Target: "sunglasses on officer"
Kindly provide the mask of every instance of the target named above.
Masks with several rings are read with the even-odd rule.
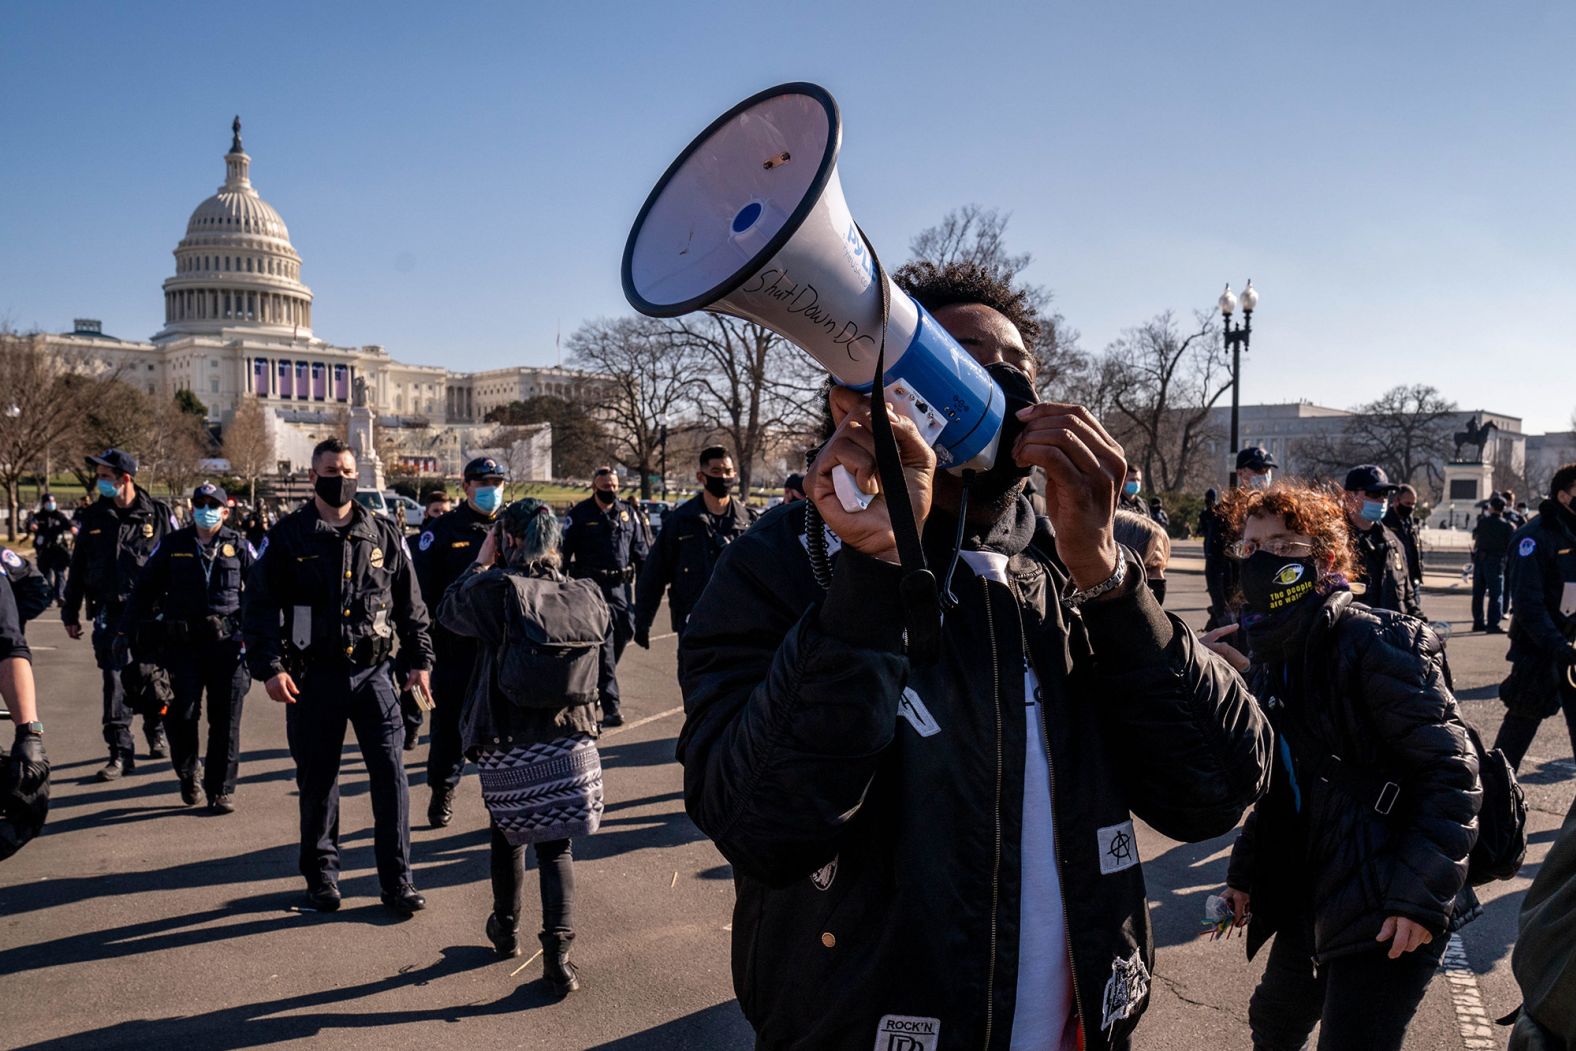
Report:
[[[199,499],[192,502],[193,509],[223,509],[224,505],[217,500],[209,499]]]

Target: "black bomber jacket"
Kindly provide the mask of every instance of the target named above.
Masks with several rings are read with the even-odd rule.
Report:
[[[737,994],[762,1048],[831,1051],[879,1047],[1006,1049],[1016,999],[1022,790],[1026,747],[1023,703],[1025,646],[1044,693],[1057,851],[1079,1018],[1088,1049],[1126,1048],[1149,995],[1153,948],[1132,823],[1135,814],[1169,837],[1193,841],[1226,833],[1267,785],[1271,744],[1269,725],[1237,675],[1154,601],[1130,552],[1130,578],[1119,591],[1072,614],[1057,599],[1070,587],[1046,523],[1022,501],[980,546],[1009,555],[1010,588],[958,571],[953,586],[962,603],[946,615],[939,658],[922,666],[904,655],[897,567],[846,550],[836,555],[829,592],[816,586],[805,548],[805,502],[772,510],[724,553],[682,636],[679,657],[687,718],[679,742],[688,812],[734,866],[733,974]],[[950,539],[950,527],[933,519],[927,540]]]

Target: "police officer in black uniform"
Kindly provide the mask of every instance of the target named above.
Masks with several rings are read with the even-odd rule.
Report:
[[[631,592],[634,581],[649,552],[641,510],[634,501],[619,501],[619,479],[611,466],[597,467],[593,479],[593,496],[575,505],[568,514],[561,550],[566,572],[572,577],[590,579],[599,586],[612,618],[601,652],[598,683],[601,707],[601,726],[615,727],[623,724],[620,693],[616,675],[617,664],[635,631],[635,616]]]
[[[1543,720],[1563,709],[1572,743],[1576,750],[1576,462],[1559,467],[1552,479],[1549,498],[1542,502],[1538,515],[1514,533],[1509,548],[1516,611],[1509,630],[1511,671],[1499,692],[1508,709],[1494,744],[1518,767]]]
[[[1382,522],[1399,539],[1405,554],[1409,575],[1417,594],[1421,595],[1424,569],[1420,532],[1422,521],[1416,514],[1417,492],[1411,485],[1403,484],[1398,488]]]
[[[357,468],[354,452],[338,437],[317,444],[312,457],[313,499],[279,521],[269,534],[247,581],[243,625],[249,668],[275,701],[286,705],[287,739],[297,770],[301,827],[300,864],[312,908],[329,912],[339,908],[339,767],[347,722],[353,727],[369,777],[374,823],[374,849],[384,906],[407,916],[426,906],[411,881],[407,784],[401,750],[403,727],[390,663],[396,634],[409,669],[406,687],[430,689],[431,646],[427,616],[398,524],[355,503]]]
[[[29,522],[28,530],[33,536],[38,568],[51,587],[53,600],[57,603],[63,602],[66,578],[71,558],[71,545],[77,529],[71,519],[60,510],[53,494],[46,493],[41,500],[39,510]]]
[[[110,760],[97,774],[98,780],[111,781],[134,771],[135,753],[120,672],[127,662],[126,648],[114,646],[124,607],[144,563],[167,534],[178,528],[171,508],[134,484],[137,460],[127,452],[113,448],[86,460],[95,469],[98,500],[84,510],[68,576],[61,619],[71,639],[81,639],[80,610],[85,599],[93,621],[92,644],[103,682],[103,727]],[[168,756],[167,741],[159,715],[143,715],[143,729],[153,758]]]
[[[1400,541],[1383,523],[1390,496],[1399,489],[1379,466],[1369,464],[1356,466],[1348,472],[1344,483],[1347,515],[1366,588],[1361,601],[1373,608],[1386,609],[1420,618],[1423,614]]]
[[[0,702],[17,729],[10,755],[0,756],[0,861],[8,858],[39,833],[47,816],[49,793],[49,767],[43,741],[43,726],[38,717],[30,650],[27,644],[8,574],[0,571]]]
[[[48,581],[28,559],[7,547],[0,545],[0,575],[4,575],[11,584],[20,624],[24,630],[27,623],[36,618],[48,608],[54,597],[53,591]]]
[[[1474,632],[1502,633],[1501,621],[1503,616],[1502,598],[1504,590],[1506,565],[1516,527],[1505,517],[1506,503],[1497,492],[1489,497],[1487,512],[1479,518],[1472,532],[1473,547],[1471,552],[1473,571],[1471,606]]]
[[[200,801],[198,771],[198,732],[204,691],[207,695],[209,728],[201,788],[213,813],[233,813],[238,765],[242,708],[251,681],[243,662],[240,615],[245,580],[256,554],[244,535],[226,525],[229,513],[227,493],[214,484],[202,483],[191,495],[193,524],[171,533],[149,558],[128,601],[120,632],[143,640],[137,647],[159,655],[156,662],[168,670],[174,697],[165,719],[174,767],[184,803],[193,807]]]
[[[462,474],[463,500],[459,506],[431,521],[418,538],[414,556],[415,572],[427,609],[435,610],[449,584],[469,567],[503,505],[503,487],[508,475],[504,465],[490,456],[470,460]],[[453,798],[466,764],[458,721],[477,654],[476,640],[458,636],[436,623],[431,630],[435,656],[432,723],[426,775],[431,794],[427,811],[431,827],[446,827],[452,819]]]
[[[738,479],[731,455],[721,446],[711,446],[700,452],[697,479],[703,488],[695,496],[663,516],[661,528],[638,577],[634,641],[645,649],[650,647],[649,633],[665,591],[670,588],[669,609],[673,630],[681,634],[690,613],[701,594],[723,549],[746,530],[753,519],[741,500],[731,496]]]

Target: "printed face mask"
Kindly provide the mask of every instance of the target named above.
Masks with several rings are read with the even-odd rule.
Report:
[[[474,502],[478,509],[489,515],[495,514],[502,505],[503,499],[503,490],[501,486],[480,486],[474,492]]]
[[[1254,611],[1266,614],[1278,613],[1314,595],[1317,577],[1316,566],[1312,557],[1296,559],[1260,550],[1242,562],[1240,570],[1240,584],[1247,606]]]

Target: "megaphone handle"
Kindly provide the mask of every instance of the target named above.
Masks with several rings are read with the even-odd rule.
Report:
[[[832,471],[832,478],[835,492],[841,505],[846,512],[855,513],[866,510],[874,498],[874,494],[867,494],[860,490],[851,472],[841,464],[837,464]]]

